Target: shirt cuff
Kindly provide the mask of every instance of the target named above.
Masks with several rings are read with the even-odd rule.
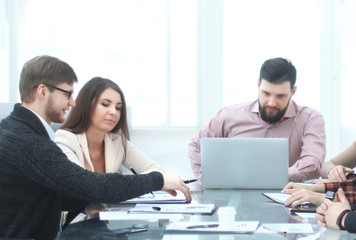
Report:
[[[301,182],[302,178],[299,170],[295,168],[291,167],[288,169],[289,177],[289,181],[292,182]]]
[[[164,181],[163,174],[159,172],[155,171],[148,174],[152,176],[152,185],[153,191],[161,190],[162,189],[164,185]]]
[[[344,225],[345,223],[345,229],[349,232],[354,233],[356,232],[356,228],[354,223],[356,222],[356,213],[352,211],[350,211],[347,215],[345,219]]]

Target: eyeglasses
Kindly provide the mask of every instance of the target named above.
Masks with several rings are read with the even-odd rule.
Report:
[[[68,91],[54,86],[49,84],[44,84],[47,86],[60,91],[65,93],[68,97],[68,101],[70,99],[73,93],[72,91]]]

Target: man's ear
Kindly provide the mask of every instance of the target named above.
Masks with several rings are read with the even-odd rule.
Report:
[[[37,87],[36,94],[41,100],[45,98],[48,93],[48,88],[43,84],[41,84]]]
[[[297,89],[297,86],[295,86],[292,88],[291,95],[292,97],[295,93]]]

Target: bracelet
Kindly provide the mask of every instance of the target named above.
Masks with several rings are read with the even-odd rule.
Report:
[[[338,217],[336,221],[337,226],[341,229],[339,230],[345,230],[345,226],[342,225],[342,220],[345,215],[352,210],[348,209],[347,209],[342,212],[341,213]]]

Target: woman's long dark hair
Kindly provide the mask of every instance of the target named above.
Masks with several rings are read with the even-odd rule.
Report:
[[[100,77],[94,77],[85,84],[81,89],[75,101],[76,106],[72,108],[67,117],[65,121],[60,127],[60,129],[64,129],[69,131],[75,134],[79,134],[85,132],[90,126],[93,109],[96,105],[100,96],[106,89],[110,88],[116,91],[120,94],[122,102],[121,115],[119,122],[117,124],[110,132],[115,133],[119,132],[121,129],[122,135],[122,141],[126,153],[126,148],[127,142],[130,138],[128,129],[127,114],[127,110],[126,103],[124,95],[122,91],[118,85],[112,81],[108,79]]]

